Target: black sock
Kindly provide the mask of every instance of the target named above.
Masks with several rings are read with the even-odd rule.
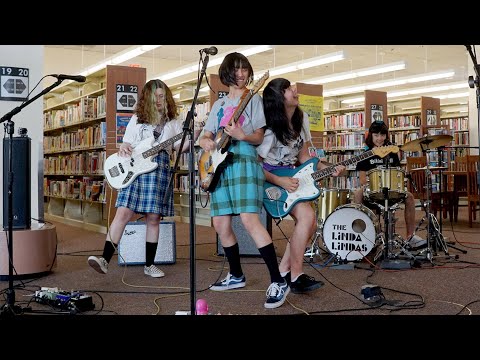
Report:
[[[273,243],[270,244],[258,249],[263,259],[267,266],[270,273],[271,282],[276,282],[283,283],[284,280],[279,271],[276,253]]]
[[[106,241],[105,243],[103,252],[102,257],[109,263],[114,253],[116,248],[114,244],[110,241]]]
[[[157,249],[158,243],[159,242],[155,243],[146,242],[146,255],[145,260],[146,258],[145,265],[145,266],[149,267],[150,266],[154,263],[154,261]]]
[[[240,261],[239,246],[237,242],[235,245],[228,247],[223,247],[224,251],[229,263],[230,269],[230,274],[236,277],[241,277],[243,274]]]

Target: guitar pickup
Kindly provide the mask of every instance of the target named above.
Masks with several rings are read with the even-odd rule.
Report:
[[[125,173],[125,171],[121,163],[118,164],[120,165],[118,165],[120,169],[121,173]]]

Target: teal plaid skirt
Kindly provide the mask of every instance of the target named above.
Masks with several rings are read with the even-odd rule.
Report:
[[[261,164],[258,162],[256,149],[254,146],[243,141],[234,141],[229,150],[235,154],[230,162],[223,170],[219,178],[219,181],[211,195],[211,216],[246,213],[260,213],[263,203],[263,187],[265,180],[265,176]]]

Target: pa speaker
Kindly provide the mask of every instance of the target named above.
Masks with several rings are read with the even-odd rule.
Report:
[[[126,226],[118,246],[118,264],[123,265],[136,265],[145,264],[146,238],[146,224],[142,221],[129,222]],[[176,239],[175,222],[169,221],[161,221],[159,225],[159,235],[157,251],[154,260],[154,264],[174,264],[176,260]]]
[[[12,137],[12,170],[13,174],[12,199],[13,222],[12,229],[30,229],[31,225],[31,139],[25,135],[21,137]],[[4,230],[8,230],[8,217],[9,213],[8,202],[9,174],[10,152],[10,138],[3,138],[3,226]]]
[[[232,225],[235,236],[236,236],[239,247],[239,251],[241,256],[261,256],[256,246],[255,241],[251,237],[243,225],[243,224],[239,215],[237,216],[233,216],[232,221]],[[272,235],[272,220],[271,216],[267,213],[263,207],[260,214],[259,213],[261,223],[264,225],[271,237]],[[224,251],[222,246],[220,238],[217,233],[217,254],[224,256]]]

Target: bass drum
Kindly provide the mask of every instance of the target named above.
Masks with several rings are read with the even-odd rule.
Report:
[[[349,261],[361,260],[365,256],[376,246],[377,236],[380,232],[380,223],[374,212],[361,204],[346,204],[335,209],[326,219],[323,226],[323,237],[324,243],[329,252],[334,255],[339,259]]]
[[[328,216],[339,206],[346,204],[350,202],[350,190],[346,189],[330,188],[320,188],[320,195],[317,200],[317,222],[319,226],[323,226],[323,223]]]

